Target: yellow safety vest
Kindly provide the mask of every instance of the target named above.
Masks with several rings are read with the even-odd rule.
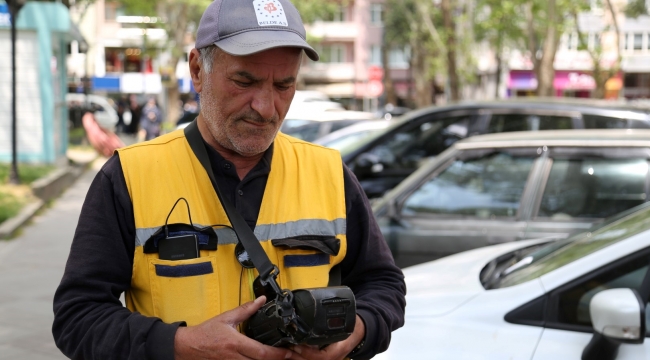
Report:
[[[206,172],[190,148],[182,130],[178,130],[150,141],[119,149],[122,168],[133,206],[136,230],[136,239],[131,286],[125,296],[127,308],[147,316],[159,317],[165,322],[186,321],[188,325],[195,325],[253,299],[252,279],[258,275],[255,269],[244,270],[234,255],[237,240],[231,228],[213,226],[219,224],[230,225]],[[342,161],[339,152],[299,140],[280,133],[275,140],[271,168],[254,232],[271,261],[280,268],[279,285],[283,288],[294,289],[327,286],[330,269],[341,262],[346,253],[346,216]],[[218,237],[218,250],[200,250],[200,258],[174,261],[159,259],[158,253],[146,253],[143,246],[153,235],[160,232],[174,203],[181,197],[188,201],[193,225],[197,227],[212,226]],[[322,237],[335,237],[340,240],[340,250],[329,256],[314,246],[289,247],[282,245],[289,239],[318,241]],[[171,214],[168,224],[190,224],[186,208],[182,201]]]

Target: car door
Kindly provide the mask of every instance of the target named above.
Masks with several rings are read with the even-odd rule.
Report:
[[[526,203],[527,186],[538,176],[538,164],[542,161],[535,148],[518,148],[514,149],[487,149],[463,151],[439,168],[433,170],[431,174],[417,185],[398,197],[395,207],[397,213],[392,218],[380,217],[379,222],[385,237],[392,249],[396,261],[400,267],[408,266],[477,247],[523,239],[527,223],[521,219],[522,205]]]
[[[650,179],[648,174],[650,150],[636,148],[586,148],[582,147],[562,148],[549,148],[549,161],[545,166],[543,180],[536,198],[534,210],[526,230],[526,238],[555,237],[563,238],[573,233],[587,230],[595,223],[640,204],[648,200],[648,186]]]
[[[350,166],[369,198],[378,197],[394,187],[419,167],[424,160],[437,155],[459,140],[479,133],[479,123],[472,111],[464,110],[449,111],[426,116],[416,119],[384,136],[373,146],[350,162]]]
[[[603,290],[617,288],[629,288],[637,290],[646,304],[646,325],[650,319],[650,304],[648,303],[650,291],[650,249],[646,249],[638,253],[614,262],[589,274],[571,282],[550,293],[546,324],[532,360],[580,359],[583,351],[593,336],[593,332],[589,310],[589,304],[594,295]],[[646,326],[646,338],[643,344],[621,344],[616,360],[634,360],[650,358],[650,332]]]

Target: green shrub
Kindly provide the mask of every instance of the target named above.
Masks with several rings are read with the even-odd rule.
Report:
[[[83,145],[87,144],[87,141],[85,129],[83,127],[79,127],[79,128],[70,129],[69,132],[69,138],[68,140],[69,144],[74,145]]]
[[[29,184],[34,181],[46,175],[56,168],[52,165],[24,164],[18,164],[18,172],[21,185],[22,184]],[[6,184],[9,180],[9,176],[11,167],[11,164],[4,163],[0,163],[0,183]]]
[[[4,222],[5,220],[14,216],[19,212],[23,204],[18,198],[10,194],[0,192],[0,223]]]

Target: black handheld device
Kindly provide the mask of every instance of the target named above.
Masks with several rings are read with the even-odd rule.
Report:
[[[158,244],[159,258],[163,260],[180,260],[198,258],[199,256],[198,241],[196,234],[191,234],[189,235],[171,236],[161,239]]]
[[[186,203],[190,225],[192,225],[192,222],[189,204],[185,198],[179,198],[174,204],[168,215],[164,225],[165,237],[158,242],[158,247],[159,259],[166,260],[180,260],[191,259],[200,257],[198,239],[196,234],[185,234],[174,236],[169,236],[168,222],[169,218],[179,201],[183,200]]]

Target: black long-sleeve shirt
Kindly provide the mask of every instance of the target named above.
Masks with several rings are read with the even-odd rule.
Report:
[[[173,359],[173,346],[175,333],[179,324],[167,324],[156,318],[134,313],[123,307],[119,299],[120,295],[130,287],[135,245],[135,225],[132,205],[119,158],[116,154],[106,162],[92,183],[85,200],[74,237],[64,275],[54,297],[54,313],[53,334],[57,345],[66,356],[76,359]],[[365,344],[354,356],[359,359],[371,357],[389,347],[391,331],[403,326],[406,288],[401,270],[396,266],[374,218],[368,201],[355,176],[344,164],[344,178],[346,205],[347,254],[341,264],[342,284],[350,287],[355,294],[358,313],[364,321],[366,329]],[[255,226],[270,169],[273,146],[268,150],[260,162],[240,181],[234,165],[222,157],[210,146],[206,146],[218,185],[226,197],[232,202],[251,228]],[[291,206],[291,199],[287,199],[287,206]]]

